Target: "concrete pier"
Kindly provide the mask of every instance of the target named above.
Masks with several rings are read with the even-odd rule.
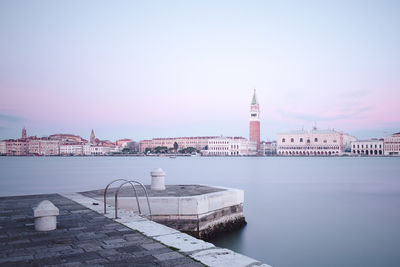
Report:
[[[110,208],[110,213],[103,215],[102,202],[78,193],[69,194],[35,195],[0,198],[0,266],[183,266],[257,266],[268,266],[248,257],[226,249],[216,247],[212,244],[195,238],[176,230],[141,217],[130,211],[121,209],[119,219],[112,219],[113,207]],[[39,232],[34,230],[32,207],[44,199],[49,200],[59,208],[60,214],[57,219],[57,229],[49,232]]]
[[[244,195],[243,190],[205,185],[166,185],[165,190],[155,190],[149,185],[146,187],[152,212],[152,220],[204,240],[208,240],[217,235],[243,227],[246,223],[243,211]],[[118,207],[124,209],[134,211],[138,211],[136,200],[131,187],[125,187],[120,190],[118,197]],[[93,190],[95,191],[82,192],[82,194],[100,201],[104,198],[104,190]],[[107,204],[114,205],[115,200],[115,192],[116,188],[109,188],[107,192]],[[147,203],[142,191],[139,201],[142,212],[148,212]],[[139,186],[138,188],[138,194],[140,193]]]

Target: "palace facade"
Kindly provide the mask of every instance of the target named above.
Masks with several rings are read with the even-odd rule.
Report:
[[[284,156],[311,155],[339,155],[345,152],[351,152],[351,142],[356,140],[356,138],[348,134],[347,134],[333,130],[318,130],[315,128],[310,131],[297,131],[286,133],[282,133],[278,134],[277,147],[277,154]]]

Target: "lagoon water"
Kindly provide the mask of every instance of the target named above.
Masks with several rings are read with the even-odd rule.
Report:
[[[149,183],[151,170],[157,167],[163,168],[167,174],[166,181],[171,184],[187,184],[200,183],[238,188],[245,190],[245,215],[248,222],[247,226],[241,230],[221,237],[213,241],[217,246],[226,247],[276,267],[297,266],[400,266],[400,158],[351,158],[347,157],[327,158],[284,158],[278,157],[256,158],[214,158],[192,157],[183,158],[89,157],[0,157],[0,196],[62,192],[72,192],[103,188],[111,180],[117,178],[129,178]]]

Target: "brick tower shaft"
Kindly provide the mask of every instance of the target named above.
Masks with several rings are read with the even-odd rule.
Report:
[[[249,136],[249,140],[257,143],[257,152],[261,151],[260,150],[260,115],[259,104],[256,95],[256,90],[254,89],[253,97],[252,100],[250,108],[250,119]]]

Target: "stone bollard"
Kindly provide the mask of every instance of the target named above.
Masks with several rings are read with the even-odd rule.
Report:
[[[165,190],[165,172],[160,168],[158,168],[151,171],[151,178],[152,176],[151,185],[151,190]]]
[[[47,200],[43,200],[35,207],[33,209],[35,221],[35,230],[38,231],[48,231],[55,230],[56,228],[57,221],[56,216],[59,215],[59,210],[51,201]]]

